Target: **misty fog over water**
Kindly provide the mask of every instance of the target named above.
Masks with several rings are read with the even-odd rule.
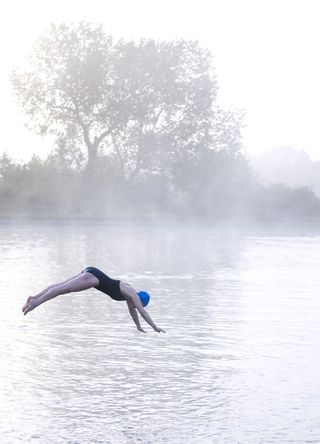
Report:
[[[19,106],[25,124],[45,142],[47,156],[22,161],[11,156],[17,147],[5,146],[0,150],[0,248],[1,266],[0,355],[0,444],[24,443],[55,444],[200,444],[319,443],[319,319],[320,199],[319,164],[305,153],[284,145],[261,157],[249,157],[242,140],[247,121],[245,110],[221,102],[214,54],[197,40],[182,38],[172,40],[115,38],[102,23],[83,21],[51,23],[30,49],[30,63],[11,68],[9,81],[12,95]],[[138,289],[151,292],[150,315],[166,333],[159,335],[143,324],[148,333],[137,332],[125,303],[113,301],[93,288],[77,294],[66,294],[44,304],[24,317],[21,308],[27,297],[77,274],[87,266],[94,266]],[[283,70],[273,74],[279,84]],[[280,107],[269,96],[273,111]],[[18,138],[10,137],[10,144],[18,143]],[[26,150],[28,142],[23,140],[21,150]],[[261,131],[261,139],[272,136]]]
[[[30,49],[30,64],[12,67],[9,78],[12,95],[19,106],[26,125],[50,146],[46,159],[35,156],[24,162],[12,158],[3,148],[0,157],[0,219],[31,218],[90,219],[135,216],[139,215],[204,217],[216,220],[243,219],[260,222],[297,221],[316,222],[320,217],[320,203],[317,177],[318,165],[303,169],[304,157],[300,157],[289,177],[283,172],[266,181],[257,164],[254,170],[247,156],[243,142],[243,131],[247,124],[245,109],[225,106],[219,99],[219,85],[213,53],[197,41],[182,38],[164,41],[151,38],[136,40],[115,39],[101,23],[82,21],[51,23]],[[296,181],[296,175],[305,176],[305,180]]]
[[[207,224],[124,224],[95,226],[1,226],[0,236],[1,272],[1,343],[0,434],[2,443],[26,442],[45,443],[173,443],[293,443],[318,442],[319,436],[319,358],[319,284],[320,234],[303,229],[262,230],[214,228]],[[167,333],[160,336],[147,327],[147,334],[138,333],[130,319],[125,306],[92,289],[81,293],[61,296],[23,317],[21,308],[27,296],[77,273],[89,265],[98,266],[113,277],[117,277],[151,293],[150,314]]]

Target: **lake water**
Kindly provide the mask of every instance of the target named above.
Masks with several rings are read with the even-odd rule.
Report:
[[[0,443],[83,444],[109,443],[114,444],[241,443],[320,443],[320,376],[319,372],[320,330],[320,235],[303,232],[240,230],[188,224],[162,225],[122,224],[107,226],[14,226],[5,226],[0,228],[1,285],[0,339]],[[128,314],[126,304],[114,301],[93,289],[75,294],[61,296],[44,304],[24,317],[20,310],[27,296],[38,292],[48,285],[68,278],[90,265],[99,267],[112,276],[127,281],[136,288],[150,291],[152,298],[148,311],[157,324],[166,330],[166,334],[155,333],[146,325],[147,334],[138,332]]]

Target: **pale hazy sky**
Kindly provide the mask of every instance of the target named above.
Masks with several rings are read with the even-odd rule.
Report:
[[[159,39],[172,39],[177,38],[198,39],[201,45],[212,50],[220,90],[219,101],[226,106],[232,105],[245,109],[247,113],[247,127],[243,133],[243,142],[248,153],[257,154],[275,146],[290,145],[307,151],[313,159],[320,159],[320,142],[319,119],[320,95],[320,0],[104,0],[57,0],[53,1],[39,0],[12,0],[3,2],[0,19],[0,42],[1,60],[0,83],[0,109],[2,128],[0,152],[6,151],[16,158],[28,159],[32,152],[45,154],[47,143],[24,128],[24,116],[13,102],[8,79],[8,73],[13,65],[23,66],[35,40],[51,22],[86,20],[103,23],[106,31],[116,37],[132,38],[149,37]]]

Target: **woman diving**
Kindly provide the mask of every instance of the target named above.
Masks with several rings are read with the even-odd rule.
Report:
[[[100,270],[94,267],[87,267],[79,274],[61,283],[52,285],[46,288],[37,295],[28,297],[26,302],[22,309],[24,315],[31,311],[43,303],[60,295],[75,292],[79,292],[90,288],[94,288],[108,295],[113,299],[117,301],[126,301],[130,314],[139,331],[145,332],[141,327],[137,311],[145,321],[157,332],[165,332],[161,328],[157,327],[144,307],[149,303],[150,297],[148,293],[144,291],[137,292],[133,287],[126,283],[109,277]]]

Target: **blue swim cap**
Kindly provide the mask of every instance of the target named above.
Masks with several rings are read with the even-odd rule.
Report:
[[[145,291],[141,291],[137,293],[139,294],[138,295],[143,306],[147,306],[149,302],[150,298],[150,295]]]

